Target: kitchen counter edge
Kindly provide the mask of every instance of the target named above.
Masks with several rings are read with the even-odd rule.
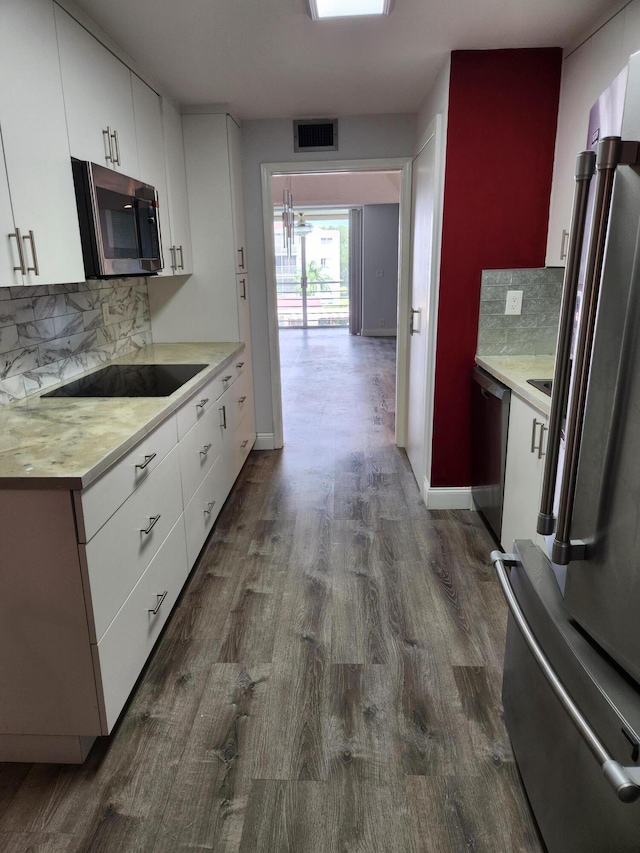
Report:
[[[476,363],[496,379],[506,385],[518,396],[542,414],[549,417],[551,398],[528,383],[528,379],[549,379],[553,377],[554,363],[554,355],[492,356],[484,356],[476,355]]]
[[[136,398],[42,398],[53,386],[16,403],[0,408],[0,427],[5,433],[21,429],[21,441],[6,448],[0,447],[0,489],[54,489],[77,490],[88,487],[147,435],[173,414],[194,394],[228,366],[246,348],[243,342],[219,343],[192,343],[152,344],[112,360],[107,364],[192,363],[206,363],[207,367],[167,397]],[[90,416],[85,421],[105,416],[114,411],[131,415],[132,425],[120,427],[104,452],[96,451],[93,459],[84,465],[56,460],[56,446],[64,439],[54,434],[38,434],[49,416],[53,428],[56,422],[55,413],[64,413],[64,427],[69,430],[74,411]],[[49,464],[52,468],[68,466],[64,473],[42,471],[42,465],[16,462],[15,456],[28,459],[28,446],[42,444],[45,440],[52,445]],[[91,441],[82,431],[82,423],[75,431],[81,447]],[[103,368],[105,364],[65,381],[72,381]],[[25,473],[7,470],[16,468],[21,463]],[[29,423],[34,424],[34,435],[29,434]],[[63,449],[58,446],[58,455],[64,459]],[[68,441],[73,442],[73,426]]]

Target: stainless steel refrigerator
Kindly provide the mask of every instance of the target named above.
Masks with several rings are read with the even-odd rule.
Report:
[[[512,554],[491,554],[510,609],[506,643],[503,696],[506,723],[525,788],[549,853],[628,853],[640,851],[640,53],[636,55],[592,111],[587,150],[578,156],[572,227],[564,287],[549,426],[549,438],[538,530],[551,544],[550,557],[530,541],[515,540]],[[611,118],[610,104],[617,105],[621,118]]]

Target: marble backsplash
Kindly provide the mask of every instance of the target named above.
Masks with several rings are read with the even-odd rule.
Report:
[[[149,303],[146,278],[136,278],[29,287],[0,287],[0,405],[5,405],[39,391],[58,382],[70,379],[86,370],[152,342]]]
[[[480,310],[477,351],[479,355],[552,355],[555,353],[564,268],[542,268],[538,269],[484,270],[482,276]],[[522,314],[518,315],[505,315],[506,295],[509,290],[523,290]]]

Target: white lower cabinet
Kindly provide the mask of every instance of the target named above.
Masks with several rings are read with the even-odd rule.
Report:
[[[180,515],[162,545],[120,609],[104,635],[93,650],[105,729],[111,731],[178,597],[188,573],[188,568],[183,519]]]
[[[0,671],[4,680],[0,698],[0,761],[28,761],[83,762],[96,736],[110,733],[135,684],[256,438],[251,375],[244,370],[242,351],[178,409],[81,492],[58,489],[0,489],[0,516],[4,525],[0,541]]]
[[[211,530],[228,494],[230,488],[224,475],[225,463],[225,457],[219,456],[211,470],[206,476],[185,509],[184,518],[185,523],[187,551],[189,563],[193,564],[197,558]]]
[[[501,532],[501,544],[506,551],[511,551],[514,539],[529,539],[535,542],[539,539],[536,528],[539,509],[547,441],[547,417],[512,393],[510,408],[505,479],[503,514]]]
[[[158,467],[131,495],[110,519],[86,545],[80,545],[81,560],[86,567],[88,582],[87,606],[92,640],[97,642],[107,629],[120,607],[139,579],[183,511],[178,450],[174,448]]]

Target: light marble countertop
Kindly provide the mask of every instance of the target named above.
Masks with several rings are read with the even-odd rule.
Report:
[[[151,345],[113,360],[109,364],[142,364],[161,363],[205,364],[209,365],[171,395],[163,397],[117,398],[79,398],[61,397],[43,398],[39,393],[0,409],[0,488],[83,488],[90,484],[147,434],[176,410],[187,399],[230,363],[244,348],[244,343],[177,343]],[[88,375],[105,366],[101,366],[82,375]]]
[[[554,355],[482,356],[476,355],[476,363],[497,379],[502,382],[521,398],[547,417],[549,416],[551,398],[528,383],[528,379],[552,379],[554,369]]]

